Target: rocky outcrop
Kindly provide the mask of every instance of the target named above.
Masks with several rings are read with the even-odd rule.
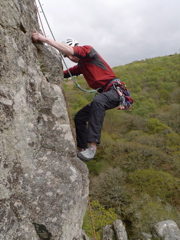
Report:
[[[160,239],[169,240],[180,240],[180,230],[175,222],[171,220],[165,220],[167,221],[163,221],[158,223],[154,225],[154,228],[155,232]]]
[[[127,233],[124,225],[122,221],[120,220],[116,220],[116,222],[115,220],[113,224],[114,232],[115,230],[117,240],[127,240]]]
[[[143,240],[159,239],[160,240],[180,240],[180,230],[176,223],[174,221],[170,220],[166,220],[166,221],[159,222],[154,225],[152,229],[152,234],[142,232],[141,235]],[[112,239],[121,240],[128,240],[128,238],[127,233],[122,221],[118,219],[115,221],[114,221],[112,225],[107,225],[103,228],[102,237],[101,239],[104,240],[114,240]]]
[[[128,240],[127,235],[127,233],[124,225],[122,221],[118,219],[115,221],[114,221],[112,225],[106,225],[103,230],[102,236],[102,240],[114,240],[112,239],[121,240]]]
[[[85,164],[76,158],[76,150],[67,112],[66,104],[61,86],[62,78],[62,67],[60,54],[53,49],[41,44],[32,44],[31,35],[34,30],[39,28],[36,13],[36,9],[33,0],[0,0],[0,47],[1,51],[0,60],[0,173],[0,240],[37,240],[41,239],[64,240],[74,240],[80,238],[82,230],[82,224],[83,218],[86,208],[88,192],[88,172]]]
[[[113,240],[114,236],[115,238],[115,233],[114,233],[112,225],[106,225],[103,229],[102,235],[102,239],[105,240]]]

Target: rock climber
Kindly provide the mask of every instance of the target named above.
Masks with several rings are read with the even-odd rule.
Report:
[[[76,63],[76,65],[64,71],[64,78],[69,78],[70,76],[69,71],[73,77],[82,74],[90,87],[94,89],[98,89],[98,94],[94,97],[93,101],[76,113],[74,119],[76,131],[76,135],[78,151],[77,155],[81,160],[86,161],[93,159],[96,153],[97,147],[100,143],[101,132],[104,118],[106,110],[114,108],[118,106],[120,101],[120,97],[117,92],[113,85],[114,81],[118,81],[119,80],[115,74],[110,67],[93,47],[88,45],[80,46],[76,40],[72,38],[66,39],[64,43],[57,42],[46,37],[36,31],[32,34],[32,38],[35,43],[39,41],[50,45],[60,51],[63,55],[65,57],[69,58],[72,62]]]

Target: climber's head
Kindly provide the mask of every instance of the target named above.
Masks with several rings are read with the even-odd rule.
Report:
[[[66,44],[72,47],[76,46],[80,43],[78,42],[73,38],[69,38],[71,37],[67,38],[64,42]]]
[[[74,47],[78,45],[80,43],[78,42],[73,38],[68,38],[62,43],[64,43],[72,47]],[[72,55],[67,56],[66,54],[63,54],[64,57],[67,57],[72,61],[76,63],[80,62],[79,61],[79,58],[75,56],[70,56]]]

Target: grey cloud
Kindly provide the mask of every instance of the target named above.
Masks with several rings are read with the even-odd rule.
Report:
[[[179,31],[180,27],[180,19],[179,14],[180,4],[180,0],[153,0],[149,1],[139,0],[113,0],[109,1],[99,0],[93,0],[89,1],[79,0],[76,1],[72,0],[67,1],[51,0],[41,0],[45,12],[57,41],[61,41],[70,36],[76,38],[82,45],[87,44],[92,45],[112,67],[129,63],[133,61],[138,60],[171,54],[179,53],[179,49],[180,35]],[[47,34],[51,37],[50,33]]]

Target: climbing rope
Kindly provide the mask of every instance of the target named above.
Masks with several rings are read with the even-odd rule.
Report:
[[[36,1],[37,0],[34,0],[34,1],[36,8],[38,16],[40,22],[40,26],[41,25],[44,36],[46,36],[45,32],[41,18],[38,8]]]
[[[61,58],[69,74],[71,79],[74,83],[76,86],[76,87],[85,92],[92,93],[97,93],[97,90],[99,89],[93,90],[88,90],[84,89],[77,83],[75,79],[72,75],[68,68],[66,63],[63,57],[62,53],[60,53]],[[44,11],[41,3],[40,0],[38,0],[38,2],[42,12],[47,25],[52,36],[54,41],[56,41],[54,35],[47,19],[46,15]],[[41,20],[40,14],[38,10],[38,8],[37,8],[38,14],[40,21],[40,23],[42,27],[44,34],[46,37],[45,32],[43,26],[43,24]],[[36,1],[36,0],[35,0],[35,4],[37,7]]]
[[[60,53],[61,59],[62,59],[65,66],[68,71],[69,74],[71,79],[76,85],[76,87],[83,91],[91,93],[97,93],[97,90],[87,90],[82,88],[76,81],[73,77],[69,70],[65,61],[62,55],[62,53]],[[95,228],[94,224],[94,220],[92,214],[92,209],[90,201],[90,197],[88,197],[88,204],[90,215],[91,223],[93,231],[94,236],[94,240],[97,240]],[[40,6],[45,19],[52,36],[54,41],[56,41],[54,36],[47,19],[41,4],[40,0],[38,0]],[[41,24],[43,30],[44,36],[46,36],[42,22],[38,9],[38,8],[37,6],[38,15],[40,20],[40,24]],[[37,7],[36,0],[35,0],[35,4]]]
[[[88,197],[88,204],[90,215],[91,223],[93,231],[94,236],[94,240],[98,239],[96,237],[96,233],[94,224],[94,220],[92,214],[92,209],[90,201],[90,197]]]

